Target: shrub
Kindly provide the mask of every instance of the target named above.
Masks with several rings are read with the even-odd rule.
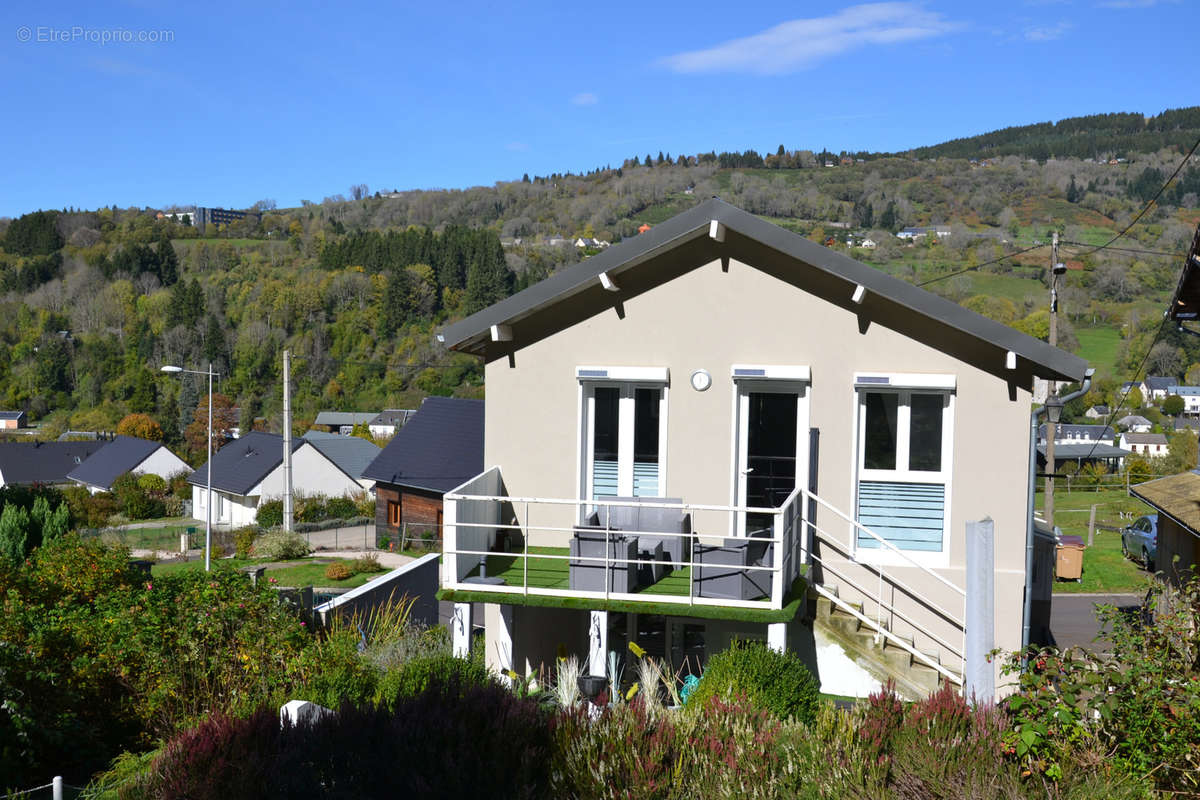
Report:
[[[353,560],[351,567],[354,573],[363,574],[372,574],[381,572],[385,570],[384,566],[380,564],[378,556],[374,554],[364,554]]]
[[[132,520],[149,519],[164,516],[165,508],[163,502],[141,486],[137,477],[129,472],[118,477],[113,484],[112,491],[116,498],[118,510],[125,516]]]
[[[328,515],[325,506],[325,499],[320,496],[309,497],[297,496],[294,501],[295,522],[312,523],[326,519]]]
[[[257,540],[256,551],[260,556],[271,560],[284,560],[298,558],[306,556],[311,552],[311,548],[304,538],[296,533],[277,529],[264,534]]]
[[[735,641],[730,648],[710,658],[697,688],[689,698],[688,705],[704,706],[711,697],[733,698],[743,694],[757,707],[764,708],[780,719],[796,718],[804,722],[812,722],[819,699],[819,684],[796,654],[791,652],[781,653],[771,649],[761,642]]]
[[[448,652],[410,659],[395,669],[389,670],[381,679],[377,696],[379,701],[388,707],[393,706],[403,698],[409,698],[438,686],[453,686],[463,690],[491,685],[495,682],[486,667],[479,660],[458,658]]]
[[[238,558],[243,559],[248,558],[252,552],[254,543],[259,533],[257,526],[247,526],[233,530],[233,535],[235,546],[235,553]]]
[[[257,524],[263,528],[271,528],[283,525],[283,500],[270,500],[260,504],[257,512],[256,519]]]
[[[137,485],[144,491],[151,494],[162,495],[166,489],[166,481],[161,477],[152,473],[146,473],[137,476]]]
[[[355,503],[352,499],[345,497],[334,497],[328,499],[325,504],[325,510],[327,518],[340,519],[349,519],[357,516],[357,508]]]
[[[337,561],[327,564],[324,574],[327,579],[338,581],[345,580],[353,576],[354,573],[346,563],[341,561]]]

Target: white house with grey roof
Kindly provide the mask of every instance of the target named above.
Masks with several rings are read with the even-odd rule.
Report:
[[[99,450],[76,467],[67,475],[68,479],[87,488],[93,494],[110,490],[118,477],[125,473],[157,475],[165,480],[182,472],[191,472],[191,467],[161,443],[128,436],[116,436],[102,444]]]
[[[896,678],[908,695],[930,689],[915,673],[960,686],[968,666],[993,677],[997,665],[967,654],[967,523],[990,517],[994,525],[994,645],[1016,651],[1048,622],[1049,604],[1034,597],[1026,544],[1031,534],[1032,380],[1082,381],[1090,374],[1085,361],[713,198],[439,332],[447,348],[481,357],[485,366],[484,471],[445,494],[442,597],[455,603],[455,643],[466,649],[473,619],[485,623],[489,662],[524,673],[554,663],[559,647],[580,654],[594,674],[606,673],[607,654],[635,641],[674,665],[701,663],[736,637],[760,639],[811,658],[826,691],[839,691],[850,663],[877,682],[889,675],[878,641],[915,665]],[[861,647],[806,619],[810,600],[831,617],[839,613],[869,633]],[[850,654],[836,667],[814,654],[826,645]]]
[[[283,436],[254,430],[221,448],[212,458],[213,524],[234,528],[254,524],[261,502],[284,497],[283,456]],[[361,468],[356,471],[338,452],[324,452],[320,442],[297,437],[292,443],[293,491],[297,494],[335,496],[355,496],[363,491]],[[192,472],[187,481],[193,486],[193,518],[205,520],[207,512],[207,464]],[[356,456],[353,461],[358,464],[363,459]],[[360,439],[366,445],[375,446]]]

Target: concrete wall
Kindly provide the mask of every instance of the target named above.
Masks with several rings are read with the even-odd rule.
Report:
[[[526,334],[516,325],[511,353],[487,362],[485,464],[499,464],[511,495],[576,498],[579,490],[580,389],[574,370],[580,365],[669,367],[672,376],[667,401],[667,444],[663,494],[696,503],[731,504],[735,391],[730,371],[734,364],[801,365],[811,367],[809,427],[820,428],[819,494],[850,514],[855,506],[855,371],[935,373],[956,377],[947,564],[936,571],[961,584],[964,577],[966,522],[992,516],[996,525],[997,645],[1018,648],[1021,632],[1031,373],[1024,361],[1016,371],[1005,371],[1003,351],[926,320],[869,293],[861,305],[851,303],[852,287],[789,259],[764,254],[758,268],[736,261],[706,260],[694,269],[688,252],[677,252],[666,263],[651,262],[620,276],[621,292],[594,314],[576,323],[566,309],[549,312],[557,318]],[[891,569],[962,615],[962,600],[914,569]],[[701,393],[688,386],[688,374],[701,367],[713,375],[713,388]],[[817,521],[832,533],[850,542],[850,527],[821,512]],[[569,509],[555,521],[542,509],[536,524],[570,524]]]
[[[438,553],[431,553],[416,560],[397,568],[374,580],[313,608],[314,613],[325,625],[334,614],[350,617],[356,614],[366,614],[391,601],[398,601],[405,596],[412,599],[413,603],[409,616],[410,621],[428,626],[439,624],[437,594],[438,586]]]

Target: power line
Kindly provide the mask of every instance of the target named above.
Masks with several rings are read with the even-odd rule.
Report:
[[[1080,254],[1080,257],[1108,248],[1115,242],[1127,234],[1154,205],[1158,199],[1179,174],[1195,152],[1200,146],[1200,139],[1197,140],[1178,165],[1174,171],[1135,217],[1131,220],[1129,224],[1104,244]]]
[[[932,278],[916,284],[920,288],[928,284],[973,271],[992,264],[998,263],[1007,259],[1048,246],[1044,244],[1036,244],[1029,247],[963,269]]]

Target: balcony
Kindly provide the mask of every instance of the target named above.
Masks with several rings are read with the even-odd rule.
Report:
[[[444,495],[442,597],[456,601],[656,613],[765,621],[790,619],[805,595],[808,548],[803,532],[803,491],[793,490],[775,507],[746,507],[689,503],[670,498],[606,498],[591,500],[512,496],[505,492],[500,468],[493,468]]]

